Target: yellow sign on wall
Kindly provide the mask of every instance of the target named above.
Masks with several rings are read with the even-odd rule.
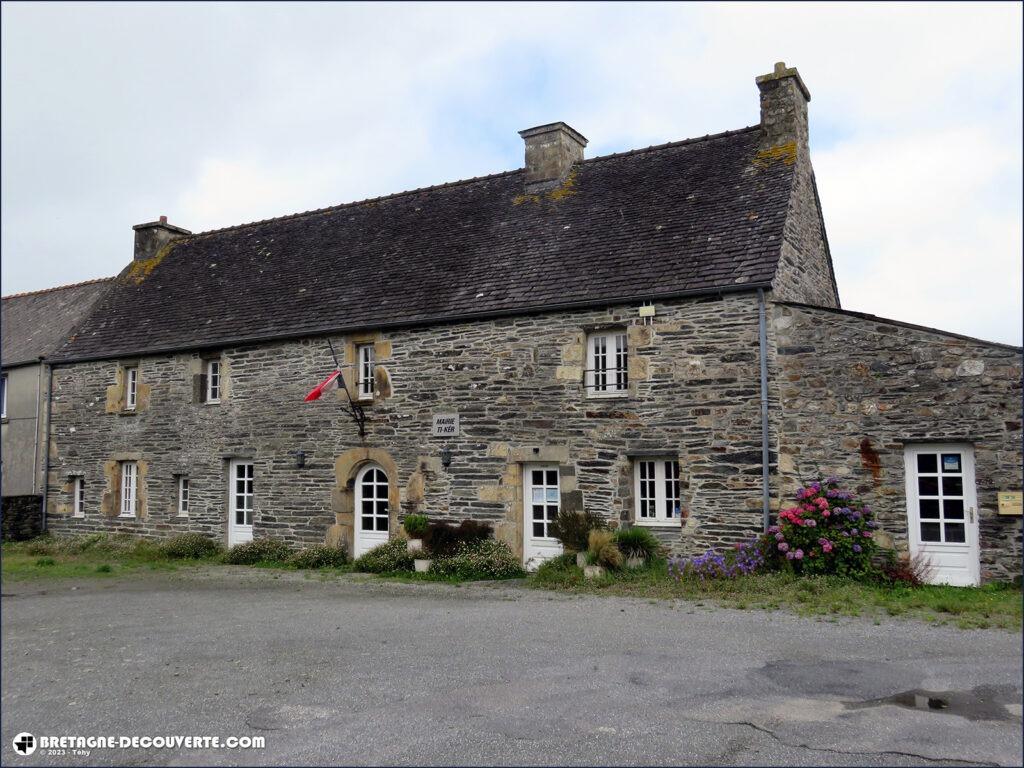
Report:
[[[998,510],[1000,515],[1022,515],[1022,498],[1024,495],[1022,492],[998,492]]]

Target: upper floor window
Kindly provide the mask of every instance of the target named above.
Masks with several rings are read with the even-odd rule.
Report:
[[[6,407],[7,403],[7,374],[3,374],[0,377],[0,410],[0,417],[5,418],[7,417],[7,411]]]
[[[137,405],[137,395],[139,370],[137,366],[133,366],[124,368],[125,384],[125,408],[128,410],[135,410]]]
[[[375,352],[373,344],[356,345],[358,371],[357,372],[357,397],[361,400],[372,399],[374,394]]]
[[[680,476],[678,462],[674,459],[652,458],[641,458],[634,461],[636,512],[636,523],[663,524],[672,522],[681,517]]]
[[[85,518],[85,484],[83,476],[77,476],[73,478],[72,491],[73,497],[72,501],[73,513],[73,517],[78,518]]]
[[[121,462],[120,514],[123,517],[135,517],[137,504],[138,470],[138,462],[130,461]]]
[[[605,396],[626,392],[628,388],[627,336],[623,328],[590,333],[587,339],[587,364],[585,380],[587,396]]]
[[[218,360],[210,360],[206,362],[206,386],[205,401],[208,403],[216,403],[220,401],[221,391],[221,362]]]
[[[181,517],[187,517],[189,510],[189,503],[190,481],[188,476],[182,475],[178,477],[177,502],[177,514]]]

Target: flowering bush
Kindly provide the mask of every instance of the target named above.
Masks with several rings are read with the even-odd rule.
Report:
[[[522,577],[524,573],[519,560],[505,543],[491,539],[463,542],[459,544],[454,554],[433,560],[430,571],[435,574],[476,580],[491,579],[505,579]]]
[[[736,544],[734,551],[728,555],[720,555],[711,550],[700,556],[691,558],[679,556],[668,558],[668,573],[677,580],[689,576],[694,576],[703,581],[709,578],[734,578],[753,573],[764,566],[765,559],[760,538]]]
[[[798,490],[796,496],[797,505],[782,510],[778,516],[778,524],[770,527],[765,537],[769,544],[774,543],[773,557],[776,563],[803,573],[860,576],[872,573],[875,569],[872,563],[877,547],[874,537],[876,526],[870,507],[856,502],[853,492],[841,489],[837,478],[831,477],[823,482],[814,482]]]

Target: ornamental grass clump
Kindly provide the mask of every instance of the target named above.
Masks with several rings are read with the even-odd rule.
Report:
[[[615,535],[612,531],[604,530],[591,530],[588,539],[588,556],[592,563],[613,570],[618,569],[623,564],[623,555],[615,541]]]
[[[773,545],[771,552],[775,564],[798,573],[815,574],[834,574],[854,577],[879,576],[879,567],[872,561],[878,549],[873,536],[877,527],[870,507],[857,501],[853,492],[841,488],[837,478],[831,477],[822,482],[816,481],[797,491],[796,497],[797,505],[782,510],[778,516],[778,524],[770,527],[765,536]]]
[[[589,510],[585,511],[576,511],[564,509],[559,512],[555,521],[549,528],[551,535],[558,539],[566,552],[587,552],[589,547],[589,537],[592,530],[605,530],[607,525],[603,517]]]
[[[635,558],[647,561],[657,556],[661,549],[661,544],[655,535],[645,528],[635,526],[615,532],[614,539],[618,547],[627,558]]]

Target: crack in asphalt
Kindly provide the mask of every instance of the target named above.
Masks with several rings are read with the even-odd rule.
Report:
[[[805,743],[794,744],[786,741],[781,737],[769,729],[749,721],[710,721],[696,720],[708,724],[719,723],[724,724],[749,727],[772,738],[781,744],[790,748],[805,749],[812,751],[854,756],[871,756],[894,755],[919,759],[934,763],[953,763],[966,766],[998,766],[998,763],[969,761],[956,758],[936,758],[916,753],[893,750],[871,751],[850,751],[831,748],[811,746]]]

